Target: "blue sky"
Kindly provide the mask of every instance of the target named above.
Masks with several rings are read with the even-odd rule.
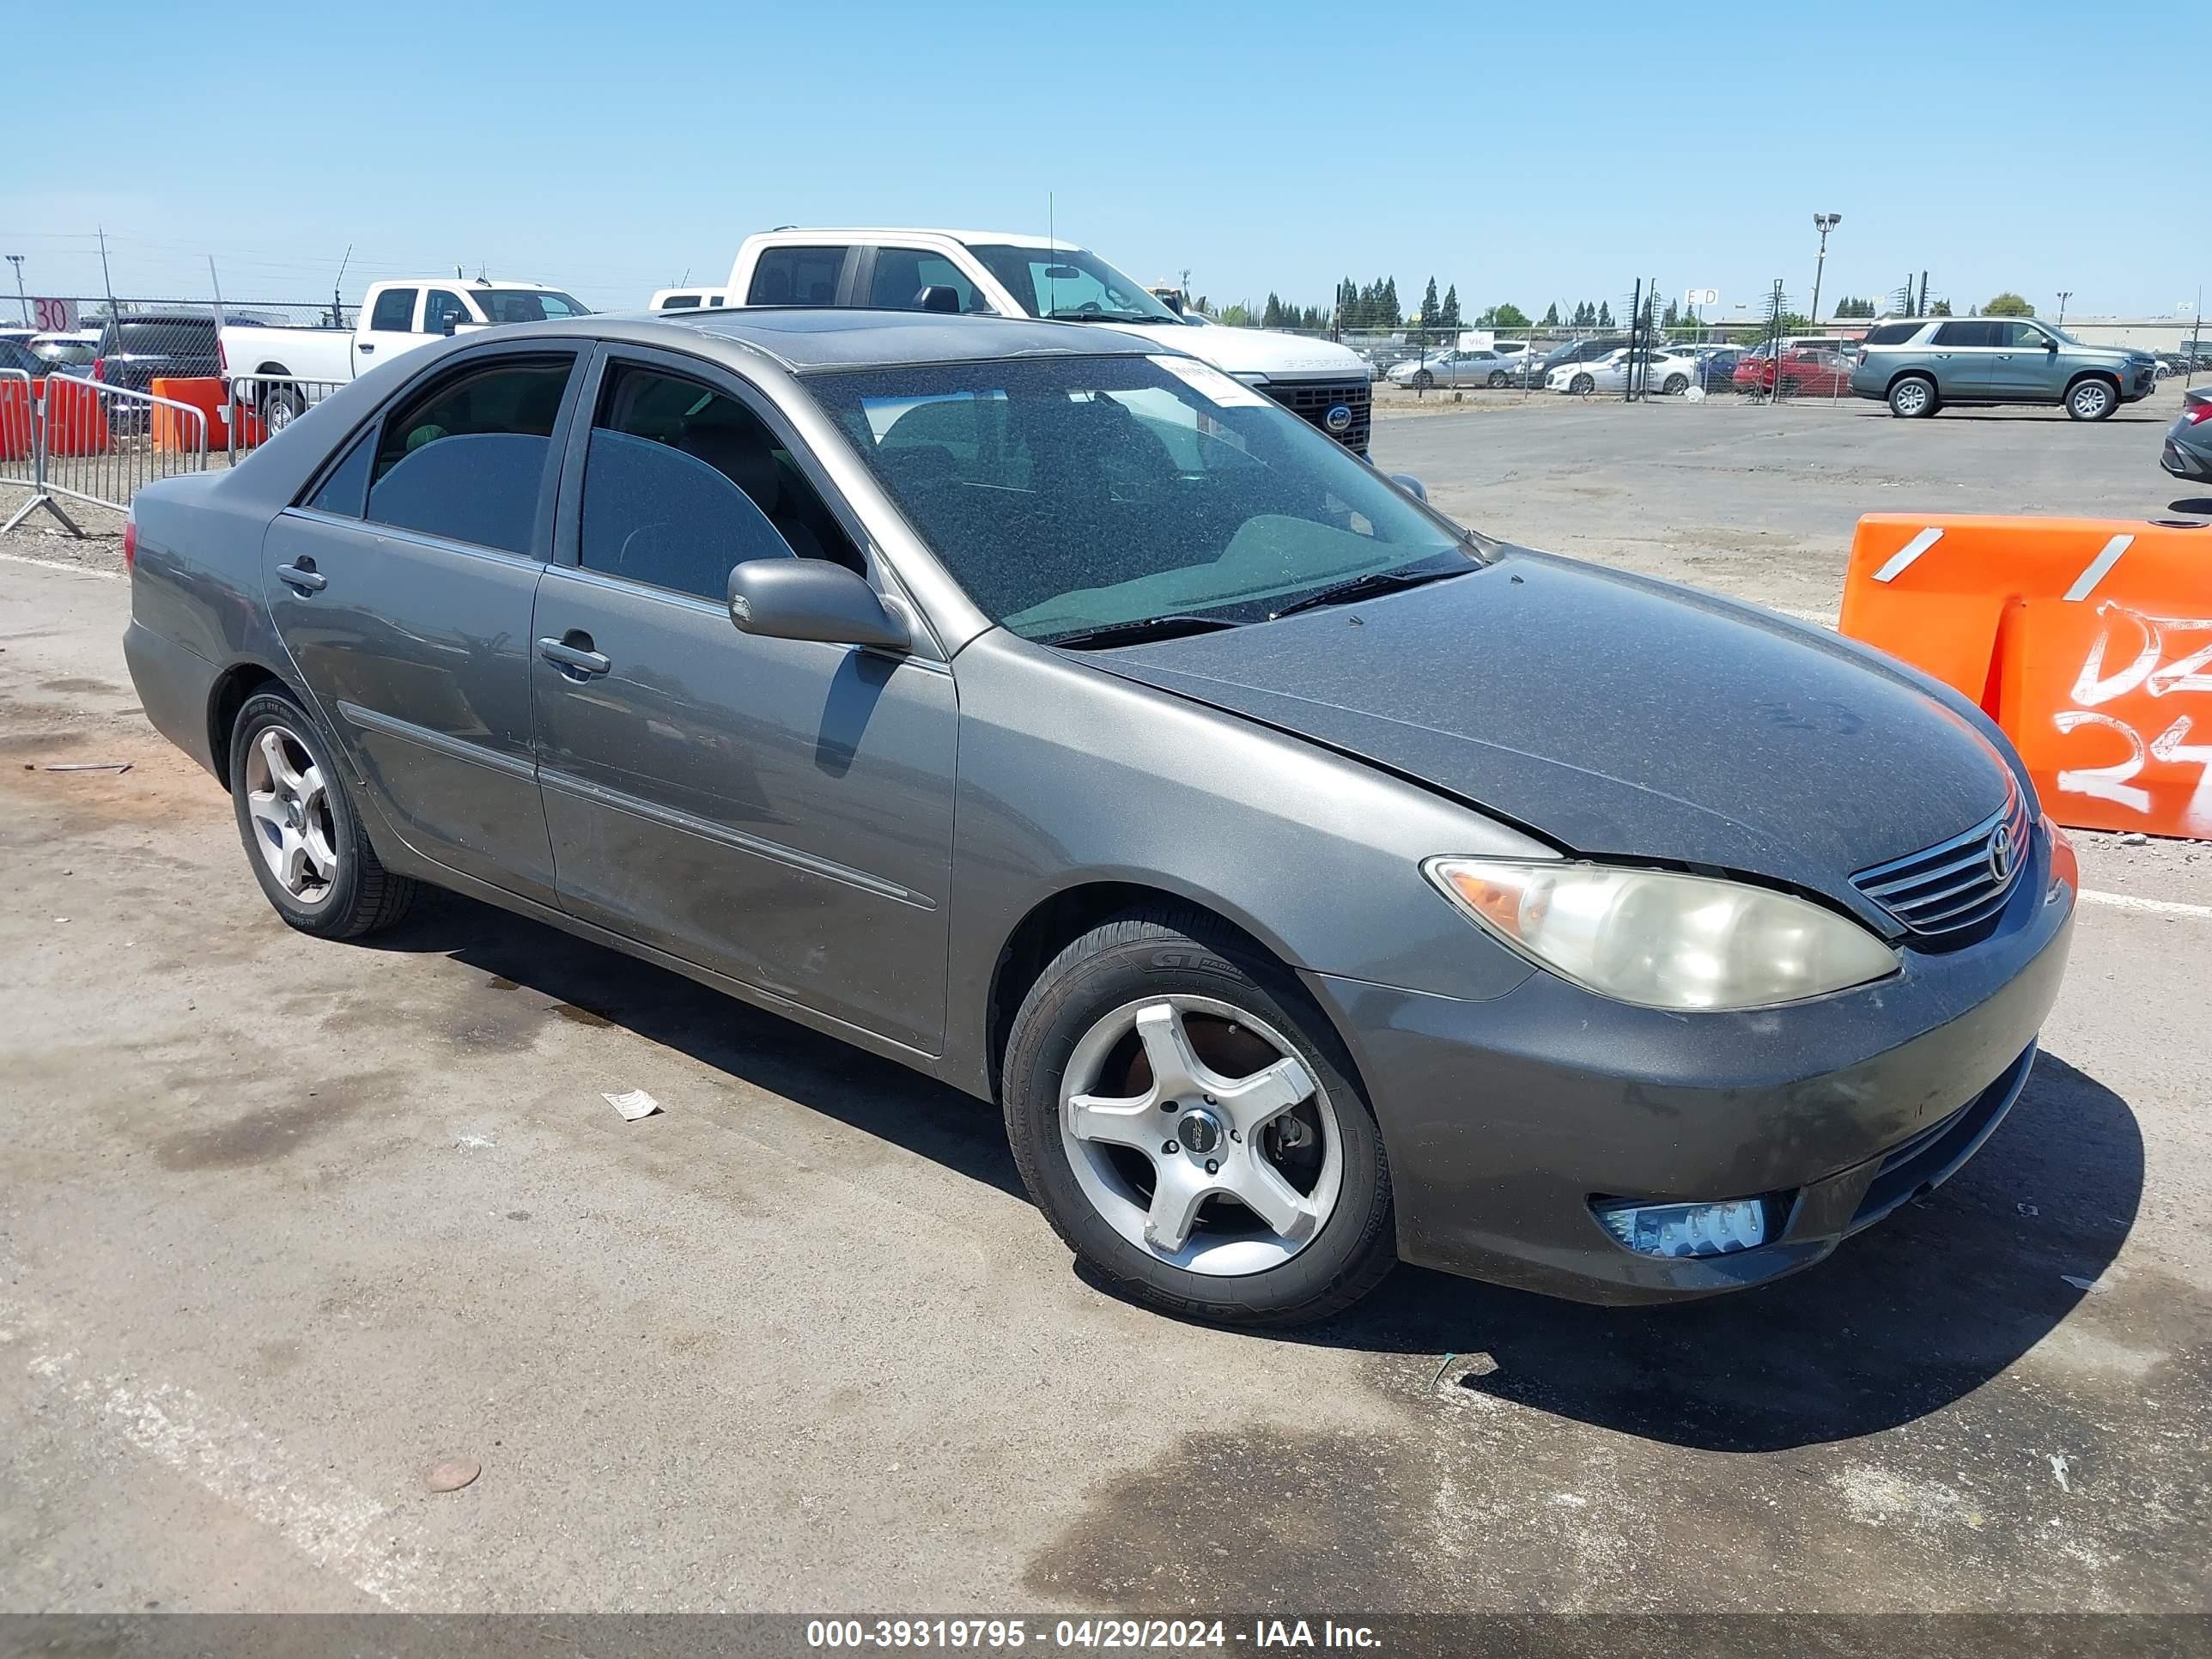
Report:
[[[1103,6],[649,4],[219,5],[182,24],[172,6],[116,0],[79,29],[98,72],[19,85],[0,173],[0,252],[22,253],[32,293],[98,293],[94,226],[106,226],[116,293],[204,295],[210,253],[233,299],[326,296],[349,243],[348,301],[373,278],[466,268],[560,283],[597,307],[640,305],[656,285],[720,280],[745,233],[784,223],[922,223],[1042,231],[1050,192],[1060,229],[1146,282],[1183,270],[1217,305],[1266,293],[1325,304],[1338,277],[1394,276],[1409,307],[1432,274],[1467,306],[1624,299],[1636,277],[1720,289],[1724,313],[1780,276],[1800,305],[1812,289],[1815,210],[1841,212],[1821,291],[1881,296],[1922,268],[1960,310],[2010,287],[2049,314],[2070,288],[2069,315],[2165,315],[2212,273],[2212,238],[2189,167],[2191,95],[2160,84],[2180,43],[2148,5],[1745,5],[1467,9],[1459,38],[1410,38],[1453,8]]]

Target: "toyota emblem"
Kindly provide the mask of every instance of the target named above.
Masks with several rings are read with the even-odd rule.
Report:
[[[1989,846],[1988,864],[1992,876],[2000,885],[2008,882],[2014,872],[2016,857],[2016,852],[2008,826],[2001,823],[1992,834]]]
[[[1347,404],[1339,404],[1329,407],[1324,415],[1324,425],[1330,433],[1340,434],[1349,430],[1352,422],[1352,411]]]

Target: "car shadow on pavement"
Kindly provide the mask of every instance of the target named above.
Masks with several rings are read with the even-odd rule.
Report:
[[[1370,1351],[1458,1356],[1439,1379],[1490,1396],[1632,1435],[1702,1449],[1765,1451],[1853,1437],[1894,1427],[1947,1406],[1995,1378],[2063,1320],[2115,1257],[2133,1224],[2142,1188],[2143,1150],[2133,1114],[2119,1095],[2046,1052],[2013,1111],[1979,1154],[1945,1186],[1845,1243],[1826,1262],[1762,1289],[1688,1304],[1635,1310],[1589,1307],[1404,1267],[1346,1318],[1289,1338]]]
[[[445,956],[509,986],[526,988],[554,1000],[553,1014],[580,1024],[614,1024],[744,1082],[916,1153],[967,1177],[1026,1200],[998,1111],[988,1103],[841,1041],[664,969],[472,899],[434,892],[401,927],[358,942],[366,948]]]

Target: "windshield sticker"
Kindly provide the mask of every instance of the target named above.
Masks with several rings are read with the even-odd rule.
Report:
[[[1267,407],[1269,401],[1267,398],[1219,370],[1189,358],[1155,356],[1147,360],[1177,378],[1220,407]]]

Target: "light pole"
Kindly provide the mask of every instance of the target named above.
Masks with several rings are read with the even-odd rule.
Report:
[[[1820,324],[1819,302],[1825,259],[1826,244],[1829,233],[1840,223],[1840,213],[1816,213],[1812,216],[1820,237],[1819,252],[1816,260],[1816,272],[1812,300],[1810,323],[1817,330]]]
[[[2072,290],[2060,290],[2057,296],[2060,303],[2057,321],[2058,325],[2063,326],[2066,305],[2070,299]]]
[[[31,324],[31,316],[24,289],[22,275],[23,254],[9,254],[5,256],[14,268],[23,323],[27,326]]]

